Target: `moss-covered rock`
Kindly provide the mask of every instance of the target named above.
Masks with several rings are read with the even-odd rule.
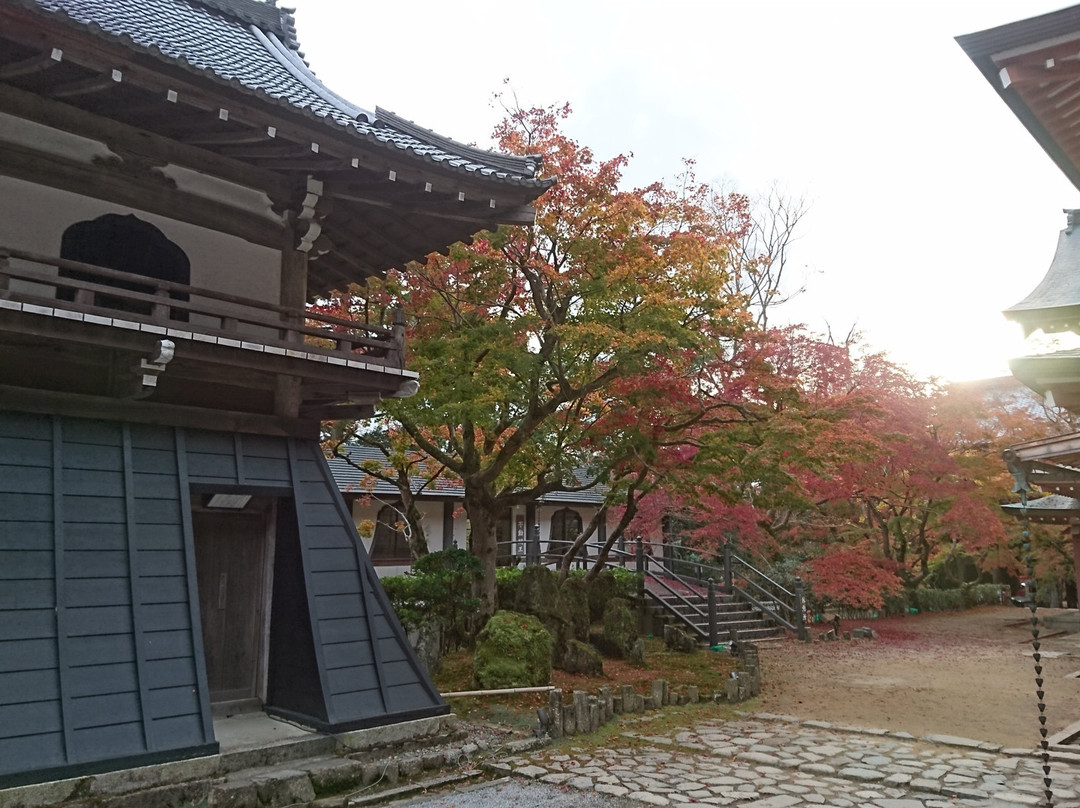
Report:
[[[590,619],[593,623],[602,620],[605,608],[608,602],[617,595],[617,585],[614,573],[608,569],[604,569],[593,579],[587,584],[587,591]]]
[[[559,665],[567,642],[572,636],[571,621],[567,606],[560,594],[556,576],[549,570],[538,565],[525,567],[518,582],[515,600],[515,611],[536,616],[551,635],[554,664]]]
[[[538,686],[549,684],[551,673],[552,647],[550,634],[535,616],[508,611],[500,611],[495,613],[478,635],[473,664],[473,676],[477,685],[485,689]]]
[[[668,624],[663,627],[663,636],[665,645],[669,650],[681,653],[694,653],[697,649],[697,637],[682,627]]]
[[[620,598],[613,598],[607,603],[603,615],[603,633],[605,641],[608,647],[617,649],[622,656],[627,657],[638,637],[637,622],[627,600]]]
[[[559,592],[569,618],[572,637],[580,642],[588,642],[590,618],[586,584],[582,578],[574,576],[568,578],[561,584]]]
[[[603,661],[599,652],[589,644],[575,639],[569,639],[559,669],[572,674],[603,675]]]

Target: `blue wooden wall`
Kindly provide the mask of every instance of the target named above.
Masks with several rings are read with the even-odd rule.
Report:
[[[317,444],[293,439],[66,418],[0,411],[0,787],[56,776],[209,753],[216,751],[202,651],[189,497],[201,490],[245,491],[280,497],[278,539],[280,558],[298,560],[299,570],[276,565],[272,611],[268,708],[327,730],[342,730],[449,712],[421,669],[379,585]]]

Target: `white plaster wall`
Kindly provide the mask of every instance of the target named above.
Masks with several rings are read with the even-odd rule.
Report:
[[[429,548],[433,552],[445,549],[451,546],[449,540],[443,536],[443,502],[418,502],[418,507]],[[365,520],[375,521],[379,510],[386,502],[378,500],[373,497],[364,497],[354,500],[352,510],[354,524],[359,528],[360,523]],[[409,565],[399,566],[375,565],[375,570],[380,577],[398,575],[408,571]],[[458,547],[465,547],[466,525],[463,514],[454,523],[454,534]],[[365,537],[361,535],[365,550],[370,554],[373,537]]]
[[[446,549],[451,546],[449,539],[444,540],[442,529],[443,502],[421,502],[418,506],[421,513],[430,551]],[[553,504],[537,506],[536,513],[540,528],[541,553],[548,549],[552,515],[565,506],[579,512],[584,526],[592,519],[598,507],[592,505],[572,505]],[[370,498],[359,498],[353,501],[352,513],[354,522],[358,527],[363,520],[375,521],[378,511],[386,503]],[[458,547],[463,548],[467,546],[468,523],[460,503],[455,503],[455,518],[453,524],[453,539]],[[378,565],[374,568],[380,577],[402,574],[409,570],[409,566],[394,566]],[[513,509],[511,525],[516,525],[517,516],[526,514],[524,506]],[[366,551],[370,553],[372,537],[361,537]],[[526,527],[531,530],[531,525]]]
[[[5,200],[5,215],[0,218],[0,246],[7,246],[58,257],[62,235],[65,229],[76,222],[93,219],[106,213],[133,214],[157,227],[186,253],[191,263],[191,285],[271,303],[277,302],[280,288],[280,252],[239,238],[109,202],[0,175],[0,197]]]

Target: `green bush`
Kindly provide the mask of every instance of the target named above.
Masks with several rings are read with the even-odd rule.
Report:
[[[423,622],[428,611],[422,597],[415,577],[407,575],[381,577],[380,582],[390,601],[399,620],[407,630],[415,628]]]
[[[628,569],[620,568],[612,568],[612,572],[615,579],[615,597],[617,597],[629,600],[636,599],[638,595],[642,576],[638,573]]]
[[[480,561],[467,550],[455,548],[428,554],[417,560],[411,571],[403,575],[383,578],[381,582],[400,620],[406,628],[417,627],[431,617],[438,619],[443,627],[446,646],[452,648],[464,645],[472,637],[468,627],[469,619],[478,612],[480,601],[472,595],[473,579],[481,574]]]
[[[996,605],[1002,602],[1001,592],[1003,587],[999,584],[985,583],[983,584],[973,584],[965,585],[961,589],[966,608],[984,605]]]
[[[522,576],[522,569],[517,567],[498,567],[496,571],[496,609],[513,610],[516,600],[517,588]]]
[[[914,592],[916,606],[922,612],[958,611],[965,608],[964,596],[962,589],[947,589],[943,590],[929,589],[919,589]]]
[[[473,674],[476,685],[487,689],[548,685],[551,675],[552,653],[551,636],[535,616],[508,611],[497,611],[479,633],[473,664]]]
[[[905,615],[909,613],[914,604],[913,594],[910,590],[904,589],[898,593],[891,595],[885,597],[884,602],[883,613],[887,616]]]

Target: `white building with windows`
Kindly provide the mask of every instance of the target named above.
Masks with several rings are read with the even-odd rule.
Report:
[[[372,563],[379,577],[402,574],[410,568],[409,538],[405,529],[400,492],[395,485],[365,471],[364,467],[376,463],[392,474],[381,452],[368,446],[348,446],[348,459],[330,458],[329,463],[332,474],[351,512]],[[516,507],[505,514],[498,527],[501,565],[510,565],[525,559],[528,532],[538,530],[541,554],[560,554],[574,540],[603,504],[606,488],[597,486],[584,491],[549,493],[533,503]],[[429,551],[468,546],[468,522],[464,508],[464,490],[459,480],[426,474],[423,465],[410,478],[410,487],[416,498]],[[605,541],[606,524],[602,523],[593,541]]]

